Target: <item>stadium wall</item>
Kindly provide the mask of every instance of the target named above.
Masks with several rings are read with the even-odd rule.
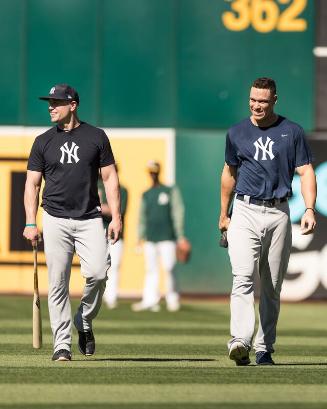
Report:
[[[0,98],[4,102],[0,116],[0,125],[46,126],[49,120],[41,108],[37,96],[47,93],[55,83],[68,82],[78,89],[82,101],[80,111],[84,120],[106,127],[125,128],[163,127],[189,129],[225,129],[247,114],[248,89],[253,79],[259,76],[270,76],[276,79],[279,92],[279,110],[302,124],[306,130],[314,129],[314,63],[313,50],[315,35],[314,1],[299,0],[287,1],[268,0],[234,1],[212,0],[71,0],[10,0],[0,0],[1,11],[0,15],[2,62],[0,69]]]

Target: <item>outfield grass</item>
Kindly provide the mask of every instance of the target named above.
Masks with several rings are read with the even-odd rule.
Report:
[[[52,409],[59,408],[98,409],[106,408],[131,409],[193,409],[197,408],[256,409],[327,408],[327,305],[322,303],[294,305],[283,305],[279,324],[274,367],[235,367],[226,354],[226,342],[229,335],[229,305],[222,302],[199,302],[185,303],[179,313],[168,313],[164,309],[158,313],[132,313],[128,302],[121,303],[117,310],[109,311],[103,308],[94,326],[98,353],[92,358],[84,358],[73,345],[73,362],[51,362],[52,344],[46,300],[42,299],[44,346],[40,351],[33,350],[31,333],[32,307],[31,298],[1,296],[0,301],[0,408]],[[77,307],[78,301],[73,299],[73,309]],[[74,333],[75,344],[78,336]]]

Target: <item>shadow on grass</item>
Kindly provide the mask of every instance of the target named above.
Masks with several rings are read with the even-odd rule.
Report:
[[[281,367],[286,366],[327,366],[327,362],[306,362],[304,363],[298,362],[294,363],[275,363],[274,367],[275,366]]]
[[[77,359],[73,359],[73,361],[78,362],[84,362],[88,361],[99,362],[105,361],[112,362],[210,362],[219,361],[215,359],[209,359],[203,358],[205,359],[197,358],[156,358],[146,357],[144,358],[95,358]]]
[[[254,366],[246,367],[221,367],[216,364],[203,363],[168,360],[160,363],[155,361],[145,362],[136,361],[131,363],[125,361],[119,360],[118,365],[113,359],[105,362],[85,361],[54,363],[49,367],[34,367],[25,365],[20,368],[0,367],[0,385],[11,384],[21,385],[34,384],[56,384],[65,385],[69,384],[82,385],[128,385],[141,385],[190,384],[207,385],[224,385],[233,384],[238,385],[237,390],[241,390],[243,384],[256,385],[304,385],[327,385],[326,366],[313,367],[305,366],[290,366],[262,367],[258,368]]]

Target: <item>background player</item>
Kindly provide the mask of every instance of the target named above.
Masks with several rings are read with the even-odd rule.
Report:
[[[128,195],[127,189],[120,184],[121,211],[122,223],[122,231],[119,240],[113,245],[109,244],[110,248],[110,252],[111,264],[105,291],[103,295],[103,300],[109,309],[114,309],[117,305],[119,274],[119,270],[123,253],[124,241],[125,214],[127,209]],[[101,209],[106,230],[108,227],[112,218],[110,208],[107,201],[103,182],[100,176],[98,183],[98,191],[101,205]],[[118,175],[118,167],[116,163],[115,167]]]
[[[176,186],[170,187],[162,184],[159,179],[160,171],[160,163],[151,160],[148,164],[148,171],[152,181],[152,187],[143,193],[140,212],[138,231],[139,242],[144,241],[145,268],[146,270],[142,301],[132,305],[133,311],[149,310],[158,312],[160,308],[159,303],[160,299],[159,288],[159,256],[166,273],[166,302],[168,311],[176,311],[180,308],[179,295],[176,290],[175,279],[173,269],[176,262],[176,240],[180,241],[184,241],[184,207],[181,195]]]
[[[280,306],[280,293],[283,280],[286,273],[291,247],[291,227],[288,200],[292,193],[291,186],[295,168],[300,176],[302,193],[306,209],[301,221],[302,234],[310,234],[316,225],[315,217],[316,183],[314,171],[311,164],[312,158],[302,127],[273,112],[277,100],[275,81],[267,77],[255,80],[251,88],[249,106],[252,115],[229,129],[226,140],[225,164],[221,178],[221,212],[218,226],[221,231],[227,230],[229,253],[233,275],[233,286],[231,296],[231,332],[232,338],[229,343],[229,357],[239,365],[246,365],[250,363],[249,355],[255,324],[254,300],[253,289],[255,272],[259,271],[261,291],[259,310],[259,325],[254,344],[257,364],[274,364],[271,356],[276,337],[276,328]],[[228,217],[228,208],[234,192],[236,193],[232,218]]]
[[[97,187],[99,167],[107,195],[110,199],[112,219],[108,229],[108,234],[114,244],[118,239],[122,228],[120,212],[119,184],[114,162],[114,158],[109,141],[104,131],[79,120],[77,112],[79,103],[79,95],[74,89],[66,84],[59,84],[52,87],[48,96],[39,98],[48,101],[51,122],[58,124],[37,137],[34,142],[28,162],[24,200],[26,215],[26,226],[23,233],[24,237],[34,242],[39,234],[36,221],[42,175],[45,180],[42,200],[43,212],[43,232],[45,253],[48,270],[49,282],[48,304],[54,343],[54,353],[52,359],[56,361],[71,361],[72,326],[71,321],[71,309],[69,295],[69,284],[72,261],[75,249],[80,258],[82,275],[86,278],[86,283],[79,307],[74,318],[74,323],[79,335],[79,351],[85,355],[92,355],[95,350],[95,341],[92,329],[92,322],[100,308],[107,278],[107,271],[110,265],[109,251],[103,225]]]

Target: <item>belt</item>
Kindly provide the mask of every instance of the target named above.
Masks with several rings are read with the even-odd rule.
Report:
[[[268,200],[261,199],[257,199],[250,197],[248,203],[257,205],[262,206],[270,207],[274,207],[279,204],[287,201],[288,199],[288,197],[281,198],[277,199],[266,199]],[[239,200],[246,202],[245,195],[237,194],[236,198]]]

